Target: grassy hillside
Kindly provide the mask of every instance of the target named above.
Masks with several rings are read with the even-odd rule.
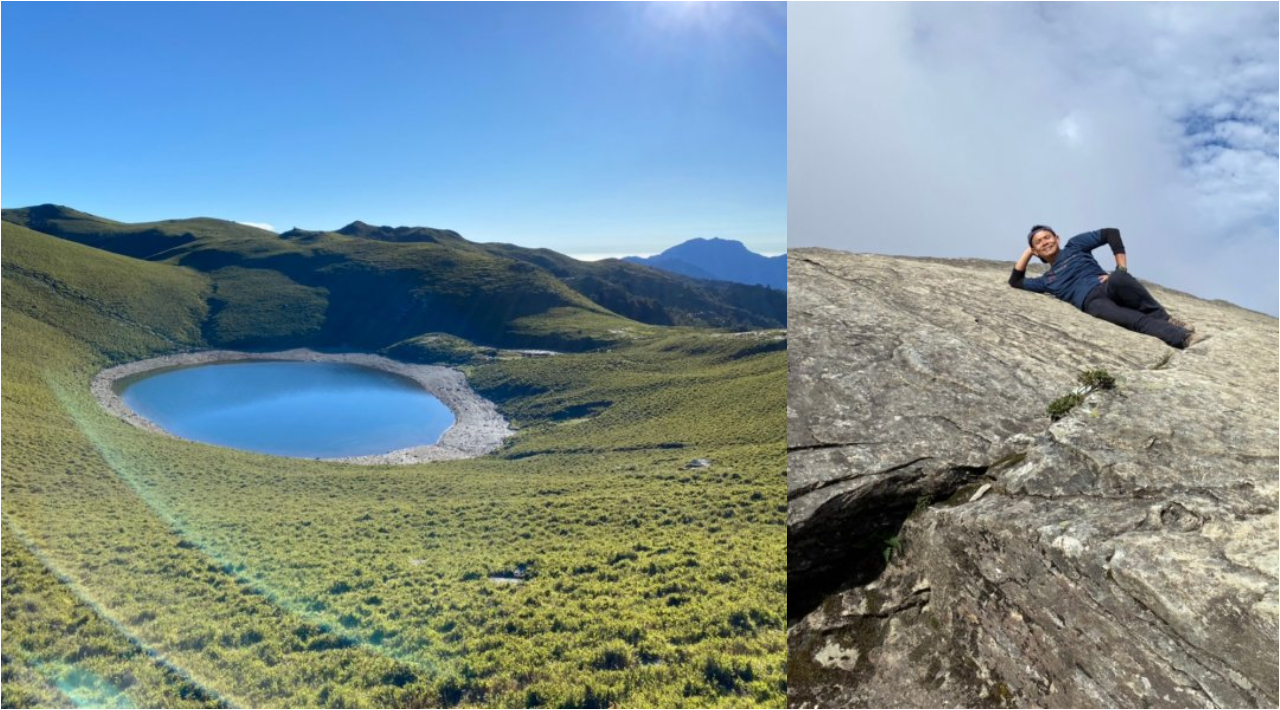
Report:
[[[173,245],[182,253],[151,264],[3,223],[3,429],[4,701],[5,705],[313,706],[782,706],[785,701],[785,343],[780,333],[738,333],[647,325],[619,317],[565,286],[544,269],[483,253],[438,252],[438,242],[399,242],[326,234],[277,241],[232,265],[215,259],[237,240],[258,246],[260,236],[210,221],[224,232]],[[389,346],[397,357],[460,362],[476,388],[496,401],[520,432],[500,453],[479,459],[408,467],[360,467],[256,455],[160,437],[131,427],[103,412],[87,391],[91,376],[109,364],[224,343],[298,344],[318,334]],[[477,341],[418,318],[400,301],[444,258],[472,275],[421,295],[421,304],[510,289],[512,307],[497,320],[504,343]],[[608,343],[607,349],[545,358],[520,358],[491,345],[556,341]],[[336,288],[307,271],[319,263],[331,274],[363,273],[388,295],[362,310],[355,285]],[[520,286],[537,289],[552,307],[532,311],[516,305]],[[694,458],[711,458],[711,468],[684,468]]]
[[[777,290],[720,281],[694,279],[649,267],[612,259],[595,262],[582,262],[546,249],[530,249],[507,244],[477,245],[493,254],[533,264],[547,270],[575,290],[608,309],[646,323],[662,325],[708,325],[726,327],[782,327],[786,321],[786,294]]]
[[[379,349],[426,332],[443,332],[488,346],[588,350],[614,343],[611,333],[633,321],[656,325],[685,325],[742,328],[781,327],[785,322],[785,295],[767,289],[702,282],[620,262],[597,264],[576,261],[554,252],[503,245],[472,244],[448,229],[370,227],[358,221],[332,233],[292,230],[281,235],[227,221],[203,218],[126,225],[53,204],[3,211],[5,221],[119,254],[192,268],[209,275],[216,291],[214,321],[206,335],[213,344],[241,347],[271,347],[280,337],[319,346]],[[289,332],[263,331],[261,327],[280,320],[274,311],[296,307],[305,311],[307,323],[285,325]],[[538,329],[536,320],[554,312],[557,325]],[[570,313],[582,321],[567,330],[561,324]],[[520,320],[534,322],[532,327],[511,327]]]

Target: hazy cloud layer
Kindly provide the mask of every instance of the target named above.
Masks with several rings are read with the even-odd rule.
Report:
[[[238,224],[254,227],[272,232],[278,232],[278,230],[271,224],[263,222],[259,222],[239,221]]]
[[[1067,236],[1107,225],[1122,229],[1135,275],[1207,298],[1222,298],[1275,315],[1277,309],[1279,165],[1277,161],[1278,7],[1275,3],[1007,3],[798,3],[790,5],[788,21],[788,246],[822,246],[860,252],[1015,259],[1024,247],[1027,227],[1042,221]],[[1112,262],[1104,249],[1099,261],[1109,268]]]

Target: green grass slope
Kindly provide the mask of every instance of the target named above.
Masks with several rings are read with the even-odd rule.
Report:
[[[582,263],[551,251],[469,242],[450,230],[374,227],[358,222],[333,232],[290,231],[280,235],[228,221],[205,218],[126,224],[55,205],[3,210],[4,221],[122,255],[186,266],[210,275],[217,295],[210,304],[215,320],[206,336],[215,344],[239,347],[270,347],[282,337],[318,346],[379,349],[426,332],[443,332],[486,346],[588,350],[613,344],[612,333],[634,321],[655,325],[693,325],[741,329],[779,327],[785,323],[785,294],[761,288],[703,282],[617,261],[602,264]],[[309,319],[295,331],[278,333],[260,330],[260,326],[278,321],[273,311],[297,305]],[[581,320],[570,328],[561,327],[569,314]],[[551,327],[537,327],[544,316],[557,322]],[[267,287],[268,278],[285,289]]]
[[[296,269],[254,270],[280,254],[197,270],[179,258],[151,264],[4,223],[3,228],[3,474],[4,705],[309,706],[782,706],[785,702],[785,343],[780,332],[739,333],[651,326],[620,318],[571,291],[548,290],[561,305],[529,314],[514,308],[500,326],[514,341],[609,339],[607,349],[545,358],[525,358],[477,346],[446,330],[411,331],[417,322],[388,316],[387,332],[366,336],[424,360],[453,358],[520,429],[506,449],[481,459],[405,467],[363,467],[263,456],[170,439],[133,428],[102,411],[87,390],[92,375],[110,364],[226,342],[293,344],[331,326],[338,294]],[[432,242],[390,242],[322,234],[307,247],[280,247],[287,259],[335,239],[354,241],[360,269],[427,269]],[[538,285],[544,276],[480,254],[475,279]],[[711,458],[711,468],[685,468],[693,458]],[[404,249],[403,263],[383,249]]]
[[[508,244],[484,244],[478,246],[493,254],[533,264],[547,270],[575,290],[608,309],[646,323],[662,325],[706,325],[731,328],[767,328],[786,326],[786,294],[778,290],[719,281],[699,280],[644,266],[613,259],[591,262],[579,261],[546,249],[531,249]]]
[[[283,236],[227,221],[203,218],[125,225],[57,205],[3,211],[4,221],[111,252],[194,269],[209,276],[213,290],[210,306],[214,319],[205,335],[214,346],[271,348],[284,336],[297,343],[325,347],[353,347],[376,350],[425,332],[443,332],[488,345],[582,350],[609,343],[608,328],[576,337],[530,337],[508,327],[517,318],[535,319],[553,309],[573,311],[594,321],[611,317],[614,329],[630,322],[585,298],[548,273],[524,263],[491,255],[460,239],[455,242],[422,241],[396,243],[334,233],[290,233]],[[302,329],[294,333],[265,332],[257,328],[268,322],[278,322],[277,311],[295,306],[305,310],[308,324],[275,326]]]

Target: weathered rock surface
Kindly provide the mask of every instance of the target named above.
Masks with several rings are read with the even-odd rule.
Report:
[[[1277,575],[1278,415],[1278,323],[1269,316],[1151,286],[1161,303],[1211,337],[1184,351],[1085,315],[1064,302],[1007,287],[1008,263],[895,258],[803,249],[789,252],[788,515],[790,588],[789,691],[792,706],[863,707],[1277,707]],[[1065,418],[1051,424],[1045,406],[1075,388],[1077,372],[1103,367],[1119,381],[1116,390],[1095,392]],[[991,487],[975,501],[970,494],[984,483]]]

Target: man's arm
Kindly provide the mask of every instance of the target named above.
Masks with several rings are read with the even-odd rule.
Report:
[[[1047,292],[1042,278],[1037,278],[1025,279],[1025,273],[1026,269],[1033,255],[1033,251],[1028,247],[1018,260],[1013,268],[1009,281],[1009,286],[1039,293],[1043,293]]]
[[[1110,246],[1114,256],[1118,270],[1127,271],[1127,260],[1126,251],[1119,230],[1114,228],[1103,228],[1100,232],[1101,236]]]

